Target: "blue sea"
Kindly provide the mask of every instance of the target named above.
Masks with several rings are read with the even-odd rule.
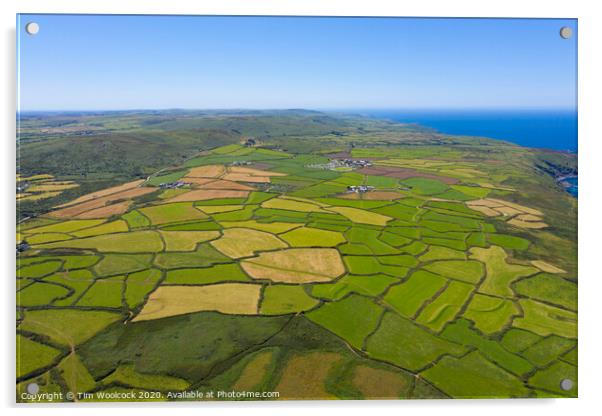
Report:
[[[509,141],[523,146],[577,152],[577,112],[566,110],[427,110],[423,111],[411,110],[366,110],[361,113],[374,117],[383,118],[405,123],[415,123],[425,127],[429,127],[446,134],[487,137]]]
[[[566,191],[570,193],[572,195],[576,197],[578,197],[578,178],[576,177],[571,177],[564,180],[569,186],[566,187]]]
[[[428,127],[446,134],[487,137],[512,142],[523,146],[573,152],[577,152],[578,147],[577,118],[577,111],[561,110],[445,110],[414,111],[398,110],[364,111],[365,115],[406,123],[415,123],[424,127]],[[573,196],[578,197],[578,177],[565,179],[568,185],[565,189]]]

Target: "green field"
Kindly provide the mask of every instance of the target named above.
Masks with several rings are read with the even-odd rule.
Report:
[[[495,140],[445,135],[394,122],[300,110],[232,112],[165,111],[85,115],[48,115],[24,121],[19,164],[21,178],[50,174],[58,181],[75,181],[79,184],[55,197],[18,203],[16,294],[17,318],[17,393],[35,380],[44,392],[88,391],[93,392],[216,390],[280,391],[282,399],[352,399],[577,397],[577,389],[560,390],[560,379],[577,380],[577,309],[576,202],[553,179],[576,168],[576,154],[530,149]],[[99,192],[131,182],[157,190],[128,200],[125,210],[102,217],[66,216],[56,207],[98,203]],[[71,123],[97,130],[78,142],[69,134],[48,134],[56,123]],[[523,222],[545,223],[545,228],[530,228],[512,218],[529,214]],[[365,168],[343,161],[350,158],[368,160]],[[158,186],[179,180],[190,183],[176,185]],[[349,186],[375,187],[356,192]],[[105,148],[107,155],[90,156]]]

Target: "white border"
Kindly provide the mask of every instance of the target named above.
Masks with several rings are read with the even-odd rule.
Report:
[[[594,261],[599,257],[601,229],[596,203],[602,202],[599,189],[602,177],[596,163],[602,154],[602,121],[596,108],[600,103],[600,75],[602,71],[599,52],[602,39],[602,22],[593,1],[558,0],[497,0],[493,1],[455,0],[390,1],[382,0],[158,0],[71,0],[5,0],[0,3],[3,34],[1,66],[3,90],[1,122],[3,128],[2,145],[2,216],[4,223],[2,241],[3,289],[4,309],[1,347],[3,361],[1,379],[2,404],[9,414],[35,414],[54,415],[77,414],[104,415],[112,411],[131,414],[162,415],[168,413],[191,414],[258,415],[274,412],[305,416],[309,413],[343,412],[353,415],[361,415],[373,409],[380,414],[402,415],[407,413],[490,416],[536,412],[548,415],[589,414],[600,408],[602,369],[600,363],[601,340],[599,319],[601,312],[598,306],[602,295],[602,276]],[[28,13],[184,14],[297,15],[492,17],[551,17],[579,19],[579,127],[580,174],[579,309],[579,399],[442,401],[348,402],[230,403],[204,403],[178,404],[174,406],[126,404],[117,409],[115,404],[98,406],[91,405],[31,407],[14,406],[14,312],[11,307],[14,303],[14,216],[15,128],[15,18],[16,12]]]

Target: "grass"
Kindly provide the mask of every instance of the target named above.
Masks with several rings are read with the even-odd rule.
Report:
[[[345,256],[344,259],[346,265],[350,273],[360,275],[371,275],[379,273],[381,269],[381,265],[375,257],[371,256]]]
[[[72,353],[61,361],[57,368],[62,378],[72,392],[86,392],[91,390],[95,387],[96,383],[85,366],[83,364],[77,354]]]
[[[126,279],[124,297],[125,302],[130,309],[134,309],[143,302],[145,298],[157,285],[161,277],[161,272],[156,269],[149,269],[139,272],[129,274]]]
[[[150,220],[153,225],[159,225],[193,220],[207,218],[207,215],[198,210],[194,207],[192,202],[181,202],[179,203],[171,203],[142,208],[139,211]]]
[[[77,306],[92,306],[103,307],[120,308],[122,305],[122,295],[124,287],[124,277],[122,276],[113,277],[104,279],[97,279],[94,283],[77,302]]]
[[[220,264],[206,268],[184,269],[171,270],[166,273],[166,278],[163,284],[175,284],[198,285],[209,284],[227,281],[250,281],[249,277],[244,273],[238,264],[232,263],[227,264]]]
[[[155,254],[154,265],[163,269],[168,269],[192,267],[206,267],[218,263],[225,263],[230,261],[230,259],[218,251],[209,244],[201,244],[196,251],[190,252],[167,252]]]
[[[524,238],[513,236],[501,234],[488,234],[487,238],[489,243],[503,247],[509,249],[515,250],[519,250],[523,251],[528,249],[530,242]]]
[[[220,230],[221,226],[213,221],[207,220],[198,221],[189,223],[163,226],[162,225],[161,229],[167,231],[205,231]]]
[[[225,315],[208,312],[178,316],[157,320],[135,322],[129,325],[115,324],[78,349],[84,363],[91,371],[93,376],[98,379],[115,369],[124,362],[135,365],[136,371],[145,374],[168,374],[173,377],[181,378],[192,383],[207,377],[216,364],[223,362],[234,355],[260,343],[280,330],[289,319],[288,317],[248,316]],[[140,343],[127,340],[145,340]]]
[[[37,244],[41,244],[49,242],[69,240],[74,237],[68,234],[60,233],[43,233],[41,234],[35,234],[27,237],[26,239],[27,243],[33,245]],[[21,242],[24,238],[18,238],[16,242]]]
[[[39,306],[51,304],[56,299],[65,297],[69,294],[69,290],[62,286],[56,284],[40,283],[35,283],[17,292],[17,305],[23,307]]]
[[[362,296],[352,295],[335,302],[329,302],[317,309],[305,314],[309,319],[322,326],[344,339],[357,349],[362,349],[364,339],[375,329],[383,310],[375,303],[371,300]]]
[[[533,299],[551,303],[562,306],[571,310],[577,311],[577,284],[554,275],[542,273],[516,282],[512,285],[517,294],[525,296]]]
[[[521,376],[533,370],[534,366],[527,360],[504,349],[498,342],[485,338],[472,328],[470,322],[464,319],[460,319],[452,324],[448,325],[442,333],[442,337],[465,346],[477,348],[484,356],[504,369],[518,376]]]
[[[51,364],[61,355],[61,351],[44,344],[42,344],[18,334],[16,336],[16,374],[17,378],[25,376],[41,368],[47,367]]]
[[[99,263],[94,266],[95,273],[100,276],[109,276],[119,274],[129,273],[142,270],[150,267],[152,259],[152,255],[148,254],[106,254]]]
[[[70,288],[74,291],[71,295],[63,299],[55,300],[53,303],[54,306],[67,306],[73,304],[85,290],[93,284],[95,276],[88,270],[73,270],[75,271],[61,272],[44,279],[47,282],[53,282]]]
[[[483,264],[477,261],[465,260],[447,260],[443,261],[439,261],[423,266],[425,270],[453,279],[462,281],[468,283],[474,284],[478,283],[484,274],[484,269]]]
[[[434,246],[429,248],[427,252],[419,257],[420,262],[427,262],[435,260],[465,260],[466,256],[465,252],[444,247]]]
[[[126,221],[120,220],[110,222],[106,223],[93,227],[73,232],[73,235],[80,238],[113,233],[125,232],[129,231],[128,224]]]
[[[419,315],[416,321],[436,331],[441,331],[447,323],[454,319],[474,289],[472,285],[456,281],[451,281],[444,291],[440,294],[430,303],[425,307]]]
[[[264,223],[253,220],[249,220],[245,221],[237,221],[221,222],[220,224],[225,228],[245,228],[257,230],[277,234],[283,233],[302,226],[302,224],[298,223],[274,222],[270,222]]]
[[[288,243],[292,247],[333,247],[346,241],[344,236],[338,232],[330,231],[307,227],[301,227],[280,235],[279,237]]]
[[[472,197],[475,199],[479,199],[484,198],[490,193],[490,189],[475,186],[453,185],[452,184],[451,188],[462,193]]]
[[[286,243],[269,233],[255,230],[240,228],[225,229],[221,238],[211,241],[211,245],[222,253],[231,258],[239,258],[252,256],[257,253],[263,251],[268,251],[287,247]]]
[[[128,224],[131,229],[142,228],[150,226],[150,220],[138,211],[134,210],[122,215],[121,218],[127,221]]]
[[[556,395],[560,396],[577,397],[578,385],[577,367],[562,361],[557,361],[546,369],[538,371],[527,381],[531,386],[553,392]],[[568,379],[573,382],[572,388],[568,391],[562,390],[560,387],[561,380]]]
[[[483,357],[480,353],[475,351],[460,359],[453,357],[446,356],[434,366],[421,373],[421,375],[435,385],[455,398],[493,398],[526,397],[529,392],[520,380],[509,373],[501,369]]]
[[[440,181],[432,179],[424,178],[417,178],[412,178],[403,180],[402,183],[411,188],[414,193],[421,195],[433,195],[444,192],[450,188],[444,183]]]
[[[197,205],[197,208],[206,214],[210,215],[219,213],[235,211],[243,209],[245,207],[242,205],[211,205],[205,206]]]
[[[522,299],[519,302],[524,312],[524,317],[516,318],[513,323],[515,327],[528,330],[543,336],[554,334],[573,339],[577,337],[577,314],[569,311],[527,299]]]
[[[423,304],[430,299],[440,290],[444,287],[447,281],[442,277],[423,270],[419,270],[411,275],[409,279],[402,284],[391,287],[383,298],[383,301],[401,315],[409,318],[413,317]]]
[[[36,264],[26,265],[22,266],[17,270],[16,275],[19,278],[38,278],[49,275],[57,271],[61,268],[62,264],[60,260],[51,259],[51,260]]]
[[[134,365],[129,364],[125,364],[120,366],[108,376],[101,380],[102,384],[107,385],[114,383],[131,387],[145,389],[153,391],[158,389],[165,391],[179,391],[187,389],[190,385],[186,380],[168,375],[152,374],[141,373],[137,372]]]
[[[541,337],[531,332],[524,330],[516,328],[510,328],[504,335],[501,341],[502,346],[509,351],[516,353],[522,352],[532,345],[539,341]]]
[[[302,286],[282,285],[268,285],[264,290],[260,307],[260,313],[267,315],[275,315],[295,313],[310,309],[317,305],[319,302],[308,295]]]
[[[407,206],[400,203],[386,206],[377,209],[373,209],[373,211],[387,216],[403,220],[412,221],[415,216],[419,212],[417,208]]]
[[[348,230],[345,234],[349,242],[354,243],[360,243],[365,245],[370,249],[371,253],[378,255],[397,254],[399,251],[395,248],[379,239],[381,232],[380,230],[374,230],[356,226]]]
[[[146,183],[147,185],[154,186],[158,186],[162,183],[168,183],[175,182],[182,178],[182,177],[186,175],[187,171],[183,170],[179,170],[181,171],[172,172],[165,174],[156,175],[151,177]]]
[[[473,297],[466,310],[463,315],[475,323],[475,327],[484,333],[488,334],[492,334],[500,331],[511,322],[513,316],[519,315],[520,311],[512,300],[498,298],[476,293]]]
[[[553,335],[548,337],[547,337],[527,348],[522,354],[527,359],[539,367],[544,367],[556,359],[560,356],[576,346],[576,341]]]
[[[17,325],[30,340],[62,348],[51,370],[41,367],[34,378],[45,391],[85,390],[92,386],[99,391],[150,391],[199,387],[208,390],[281,391],[283,398],[344,398],[447,397],[560,396],[558,377],[576,378],[576,268],[575,229],[576,201],[555,186],[551,175],[533,175],[534,165],[576,167],[574,155],[532,153],[493,140],[456,137],[441,141],[410,127],[349,118],[340,121],[330,115],[289,111],[268,115],[253,111],[233,114],[187,112],[93,116],[94,128],[104,128],[108,134],[90,134],[83,141],[74,136],[51,133],[64,125],[78,129],[78,115],[52,117],[25,118],[19,164],[23,178],[43,172],[53,174],[61,184],[76,178],[79,186],[48,199],[18,201],[18,218],[33,217],[18,226],[19,236],[34,247],[17,255],[19,297],[34,307],[19,308]],[[38,216],[62,204],[73,205],[115,192],[121,188],[134,189],[148,176],[170,165],[161,181],[187,173],[190,177],[218,176],[227,164],[252,161],[248,168],[289,174],[243,191],[188,189],[163,192],[152,187],[117,214],[100,221],[50,220]],[[283,246],[231,259],[207,241],[238,229],[264,232]],[[493,212],[472,210],[484,205],[503,206],[504,212],[536,212],[550,226],[544,230],[521,229],[504,222],[507,216],[486,217]],[[372,170],[337,172],[314,166],[349,156],[349,151],[356,157],[376,157]],[[378,190],[361,195],[346,193],[346,185],[373,184]],[[183,314],[144,321],[129,320],[144,309],[147,314]],[[260,294],[250,297],[229,290],[225,283],[243,286]],[[260,148],[239,145],[245,137],[258,137]],[[324,311],[324,327],[305,316]],[[247,315],[229,315],[248,305]],[[234,176],[244,183],[246,167]],[[476,291],[467,298],[461,295],[471,289],[473,283]],[[448,176],[438,181],[422,174]],[[236,244],[246,244],[245,238],[230,238]],[[236,185],[217,182],[207,187]],[[420,373],[417,378],[399,367]],[[405,179],[412,168],[418,176]]]
[[[487,249],[475,247],[470,250],[470,258],[478,260],[486,264],[486,277],[479,289],[480,292],[491,295],[505,297],[513,297],[514,295],[510,285],[519,278],[533,274],[539,270],[533,267],[511,264],[506,261],[507,255],[501,247],[493,246]]]
[[[367,341],[367,353],[372,358],[392,363],[412,371],[416,371],[431,363],[442,354],[461,354],[465,349],[460,345],[442,339],[421,328],[408,319],[403,318],[392,312],[386,312],[378,329]]]
[[[101,252],[126,253],[133,253],[156,252],[163,250],[163,243],[158,233],[154,231],[136,231],[134,232],[113,234],[90,237],[46,244],[39,245],[36,247],[45,249],[64,248],[93,249]]]
[[[85,255],[81,256],[64,256],[58,257],[64,261],[63,268],[65,270],[69,270],[85,268],[92,266],[97,263],[100,259],[100,257],[92,255]]]
[[[115,312],[69,309],[48,309],[44,310],[30,310],[25,312],[25,316],[18,329],[32,332],[49,337],[49,339],[56,343],[67,346],[78,345],[87,340],[112,323],[122,319],[121,315]]]
[[[160,233],[165,245],[165,251],[193,251],[197,248],[197,244],[218,238],[221,234],[217,231],[162,231]]]
[[[424,237],[422,240],[425,244],[445,247],[448,248],[459,251],[462,251],[467,249],[466,243],[461,240],[457,240],[442,238]]]
[[[367,276],[351,275],[347,275],[333,283],[325,284],[313,285],[311,291],[312,296],[323,299],[334,300],[338,300],[352,293],[360,294],[372,297],[380,296],[390,285],[398,281],[398,279],[380,274]]]

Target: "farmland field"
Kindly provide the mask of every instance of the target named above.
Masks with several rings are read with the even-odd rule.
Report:
[[[279,391],[281,399],[332,399],[577,397],[577,318],[576,199],[564,191],[547,171],[556,165],[576,169],[576,154],[532,149],[489,139],[445,135],[402,124],[358,117],[292,110],[281,112],[219,113],[125,113],[71,116],[81,122],[106,127],[105,134],[85,139],[103,141],[112,136],[124,155],[124,166],[97,162],[89,153],[72,154],[73,162],[43,159],[39,147],[66,148],[72,140],[44,136],[44,118],[23,121],[28,136],[21,142],[18,183],[29,183],[29,194],[18,196],[17,259],[17,393],[34,381],[48,392],[151,391],[180,393],[187,390]],[[576,383],[569,391],[559,387],[565,377]]]

